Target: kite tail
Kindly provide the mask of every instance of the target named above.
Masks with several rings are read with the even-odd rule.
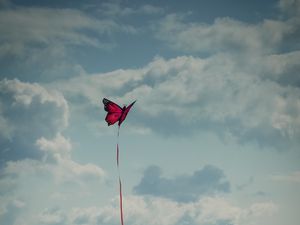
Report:
[[[120,205],[120,215],[121,225],[124,225],[123,218],[123,206],[122,191],[122,187],[120,171],[119,164],[119,134],[120,126],[118,126],[118,130],[117,143],[117,152],[116,157],[117,161],[117,165],[119,180],[119,189]]]

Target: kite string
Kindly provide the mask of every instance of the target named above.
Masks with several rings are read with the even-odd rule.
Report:
[[[122,193],[122,189],[121,178],[119,164],[119,134],[120,126],[118,126],[117,141],[117,165],[119,180],[119,189],[120,205],[120,215],[121,225],[124,225],[123,218],[123,206]]]

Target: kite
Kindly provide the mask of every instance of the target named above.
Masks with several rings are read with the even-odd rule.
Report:
[[[105,120],[109,126],[115,124],[118,120],[117,149],[116,158],[118,171],[119,179],[119,187],[120,207],[120,215],[121,225],[124,225],[123,218],[123,209],[122,190],[122,186],[120,173],[119,162],[119,133],[120,127],[123,122],[125,119],[131,108],[135,103],[137,101],[132,102],[129,106],[124,105],[122,109],[120,106],[113,102],[105,98],[103,98],[104,109],[107,113]]]
[[[103,98],[104,109],[108,112],[106,117],[105,119],[108,124],[108,126],[112,125],[118,121],[119,121],[118,124],[119,128],[120,126],[125,119],[132,106],[133,106],[136,101],[135,101],[128,106],[126,107],[125,105],[122,109],[120,106],[113,102],[105,98]]]

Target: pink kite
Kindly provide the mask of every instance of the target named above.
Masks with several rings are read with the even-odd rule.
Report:
[[[119,136],[119,132],[120,126],[125,119],[131,108],[134,104],[137,101],[132,102],[128,107],[124,106],[122,109],[120,106],[113,102],[105,98],[103,98],[104,109],[107,113],[105,120],[108,124],[108,126],[115,124],[118,120],[118,138]],[[120,205],[120,215],[121,225],[124,225],[123,218],[123,207],[122,192],[122,188],[120,172],[119,165],[119,144],[117,140],[117,165],[119,177],[119,185]]]

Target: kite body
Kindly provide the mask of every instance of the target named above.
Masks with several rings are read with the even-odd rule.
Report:
[[[117,104],[105,98],[103,98],[103,102],[105,111],[108,112],[105,119],[108,124],[108,126],[115,124],[118,120],[118,126],[120,126],[125,119],[132,106],[133,106],[136,101],[135,101],[128,106],[127,107],[125,106],[122,108]]]

